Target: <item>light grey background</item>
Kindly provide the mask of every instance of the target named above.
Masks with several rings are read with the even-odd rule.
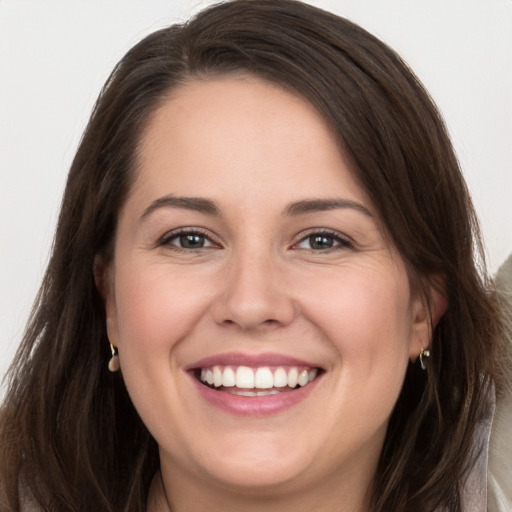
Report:
[[[114,65],[131,46],[148,33],[178,20],[187,19],[190,14],[211,1],[49,0],[0,0],[0,377],[4,374],[19,342],[48,257],[66,174],[97,94]],[[401,53],[430,91],[444,115],[481,218],[491,269],[495,270],[512,249],[512,0],[384,0],[320,1],[310,2],[334,11],[357,22],[387,42]]]

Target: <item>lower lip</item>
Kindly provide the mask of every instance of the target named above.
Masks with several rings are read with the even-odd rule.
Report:
[[[191,376],[199,392],[203,398],[211,404],[220,409],[231,414],[241,416],[263,416],[274,415],[282,412],[305,400],[316,387],[318,380],[322,377],[317,377],[311,382],[305,386],[292,390],[273,395],[250,397],[237,395],[227,392],[217,391],[209,387],[204,385],[193,375]]]

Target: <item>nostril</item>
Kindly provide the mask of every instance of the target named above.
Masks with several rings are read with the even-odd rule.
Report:
[[[260,321],[262,322],[253,322],[255,323],[237,321],[230,319],[225,319],[222,323],[226,326],[231,326],[238,325],[247,330],[258,329],[273,328],[278,326],[282,323],[277,320],[271,318],[271,319]]]
[[[243,329],[273,328],[280,326],[288,325],[295,317],[297,308],[285,291],[281,289],[270,290],[250,283],[242,287],[241,283],[237,283],[237,287],[233,286],[216,296],[212,306],[212,313],[216,322],[220,325],[228,326],[235,325]]]

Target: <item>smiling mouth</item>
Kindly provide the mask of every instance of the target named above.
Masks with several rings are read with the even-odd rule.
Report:
[[[317,368],[293,366],[287,367],[272,367],[266,366],[254,368],[246,366],[224,366],[216,365],[211,367],[200,368],[196,370],[195,376],[203,385],[220,392],[224,392],[240,396],[254,397],[274,395],[292,391],[306,386],[315,380],[323,370]]]

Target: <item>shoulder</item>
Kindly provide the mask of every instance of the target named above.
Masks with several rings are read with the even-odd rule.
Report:
[[[21,479],[18,484],[19,500],[20,512],[43,512],[43,508],[32,499],[31,494],[28,489]]]
[[[508,342],[508,359],[505,363],[509,370],[509,379],[505,382],[497,397],[496,406],[492,427],[489,446],[488,491],[488,512],[511,512],[512,506],[512,366],[512,351],[512,254],[497,272],[496,281],[499,297],[505,311],[505,324],[506,329],[505,336]]]

